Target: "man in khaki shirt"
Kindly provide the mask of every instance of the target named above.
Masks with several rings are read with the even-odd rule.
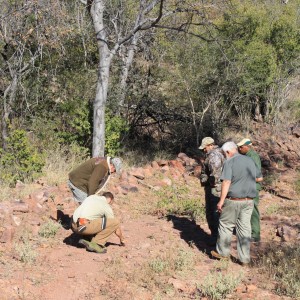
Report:
[[[74,233],[85,236],[89,236],[94,235],[90,243],[87,239],[79,239],[79,243],[85,246],[88,251],[99,253],[106,253],[107,251],[105,245],[109,237],[114,233],[120,238],[120,245],[125,246],[124,240],[120,226],[120,221],[114,217],[113,211],[110,205],[113,203],[114,197],[112,193],[106,191],[102,196],[96,195],[92,195],[86,198],[84,202],[75,210],[72,219],[72,229]]]

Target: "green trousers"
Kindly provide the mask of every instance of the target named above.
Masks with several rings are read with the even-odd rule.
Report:
[[[251,217],[251,237],[257,241],[261,240],[260,239],[260,215],[258,207],[259,203],[259,191],[257,191],[257,195],[256,196],[253,200],[254,200],[254,206],[253,211]]]
[[[250,263],[250,250],[251,230],[251,226],[250,221],[253,209],[253,200],[239,201],[226,199],[224,203],[223,209],[220,218],[219,223],[218,238],[216,248],[219,254],[225,257],[230,256],[230,249],[233,229],[236,227],[237,245],[239,260],[244,263]]]

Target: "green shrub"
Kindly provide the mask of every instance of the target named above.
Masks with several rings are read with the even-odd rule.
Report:
[[[242,274],[238,273],[240,274],[229,273],[211,272],[205,279],[204,277],[204,281],[199,287],[202,296],[207,297],[210,299],[214,300],[218,300],[225,299],[227,295],[234,291],[237,286],[241,282]]]
[[[109,110],[107,110],[105,116],[105,151],[107,155],[114,156],[120,151],[121,147],[121,136],[128,131],[129,127],[127,125],[125,120],[121,117],[113,115]]]
[[[47,221],[49,222],[43,224],[40,229],[38,233],[41,237],[48,238],[53,238],[61,227],[61,225],[60,224],[55,222],[51,220]]]
[[[157,204],[157,211],[163,214],[188,215],[190,217],[195,220],[199,219],[203,220],[205,217],[205,211],[204,204],[200,200],[189,194],[189,192],[186,186],[180,187],[169,187],[157,192],[160,199]]]
[[[20,261],[27,264],[31,264],[35,262],[38,255],[34,248],[34,246],[32,242],[30,241],[29,236],[30,235],[25,234],[24,236],[20,238],[19,242],[14,245],[14,248]]]
[[[296,244],[288,246],[283,247],[279,249],[272,244],[261,256],[258,262],[258,264],[264,268],[271,278],[276,280],[276,286],[275,291],[280,295],[285,295],[293,298],[294,299],[300,299],[300,246],[298,242]]]
[[[1,156],[0,161],[0,180],[5,183],[14,184],[18,180],[22,181],[27,180],[31,181],[34,178],[41,172],[44,164],[44,160],[43,155],[39,153],[31,144],[26,132],[23,130],[13,130],[10,136],[7,140],[7,150],[1,149],[0,147],[0,152]]]

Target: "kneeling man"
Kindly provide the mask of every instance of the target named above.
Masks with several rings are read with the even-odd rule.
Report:
[[[113,203],[114,197],[112,193],[106,191],[102,196],[96,195],[92,195],[86,198],[83,202],[74,212],[73,216],[72,229],[74,233],[85,236],[89,236],[94,235],[90,243],[87,239],[79,239],[79,243],[85,246],[88,251],[99,253],[107,253],[105,245],[109,237],[114,233],[120,238],[120,245],[124,246],[124,240],[120,226],[119,220],[114,217],[113,211],[110,205]]]

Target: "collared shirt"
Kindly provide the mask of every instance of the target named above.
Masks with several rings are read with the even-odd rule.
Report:
[[[261,161],[259,156],[255,150],[251,149],[245,154],[249,157],[254,161],[259,170],[261,170]],[[261,185],[258,181],[256,184],[256,188],[259,192],[261,189]]]
[[[246,198],[256,198],[256,178],[262,177],[261,171],[258,168],[254,162],[250,157],[236,153],[234,156],[226,160],[224,164],[222,173],[221,180],[230,180],[231,182],[227,196],[227,197]]]
[[[77,222],[78,218],[84,218],[89,220],[93,220],[101,218],[104,216],[108,218],[114,218],[114,214],[112,209],[110,205],[108,203],[106,197],[97,195],[91,195],[85,199],[79,207],[75,210],[73,215],[73,219],[75,223]]]

